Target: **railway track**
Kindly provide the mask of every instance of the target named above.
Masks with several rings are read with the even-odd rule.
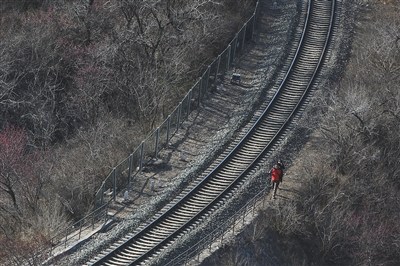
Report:
[[[216,163],[212,170],[199,182],[171,204],[168,209],[156,214],[152,222],[142,227],[139,233],[127,235],[108,249],[90,261],[85,265],[149,265],[151,259],[155,257],[181,236],[197,226],[204,219],[218,208],[228,199],[234,196],[235,192],[244,181],[244,176],[251,170],[253,165],[263,156],[277,139],[298,109],[314,80],[326,50],[332,28],[335,6],[335,0],[311,0],[308,5],[308,10],[303,33],[294,58],[285,77],[271,101],[254,124],[236,146],[227,152],[223,160]]]

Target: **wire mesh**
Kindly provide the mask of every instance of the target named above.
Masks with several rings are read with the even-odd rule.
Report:
[[[246,25],[244,25],[240,30],[238,33],[237,48],[237,57],[240,53],[241,55],[244,51],[244,43],[245,37]]]
[[[214,85],[216,85],[215,84],[217,80],[217,75],[218,65],[219,57],[217,57],[210,65],[209,82],[209,86]]]
[[[140,170],[141,162],[142,159],[141,156],[141,146],[140,146],[135,149],[135,150],[131,155],[131,174],[133,178]]]
[[[113,172],[110,172],[110,173],[104,181],[103,184],[103,193],[102,197],[105,198],[111,197],[111,195],[113,188]],[[101,202],[103,203],[106,201],[104,200]]]
[[[205,75],[204,86],[205,95],[209,92],[210,80],[210,65],[205,72],[204,75]]]
[[[159,128],[159,136],[158,134],[159,139],[158,144],[159,142],[159,150],[164,148],[168,146],[168,142],[169,142],[168,138],[169,134],[170,136],[169,129],[170,131],[169,126],[170,117],[168,117],[161,125]]]
[[[256,18],[259,12],[258,3],[257,1],[253,16],[246,22],[227,47],[209,66],[200,78],[186,95],[179,105],[161,125],[158,130],[150,134],[136,150],[132,154],[131,159],[128,157],[119,164],[115,169],[116,184],[121,188],[128,185],[130,180],[129,172],[133,177],[140,171],[143,164],[156,157],[159,150],[167,146],[170,138],[174,135],[183,121],[187,119],[192,110],[196,109],[201,101],[213,85],[220,79],[217,79],[225,74],[236,59],[239,52],[243,52],[245,42],[252,37]],[[104,195],[111,192],[114,184],[112,173],[106,178],[95,196],[95,206],[101,205],[104,201]]]
[[[102,196],[103,192],[103,185],[101,185],[97,192],[96,192],[94,200],[94,207],[95,209],[102,205],[103,204],[103,200]]]
[[[129,170],[129,157],[127,157],[115,167],[116,185],[117,187],[115,188],[117,193],[121,191],[128,186],[129,180],[128,176]]]
[[[221,53],[220,58],[221,58],[220,61],[219,75],[222,76],[228,71],[228,66],[227,68],[228,63],[229,49],[230,49],[229,46]]]
[[[235,37],[231,42],[231,50],[229,58],[230,67],[232,64],[233,66],[235,62],[235,58],[237,57],[239,43],[238,42],[238,36],[237,33]]]
[[[155,151],[156,145],[156,132],[154,131],[144,140],[143,145],[144,143],[143,152],[143,162],[146,163],[156,157]]]
[[[248,213],[253,212],[256,206],[260,204],[260,199],[265,196],[268,190],[264,188],[255,195],[243,206],[221,224],[216,227],[215,229],[208,233],[200,239],[196,241],[196,243],[186,248],[186,250],[181,253],[173,259],[168,262],[165,266],[180,265],[185,265],[190,259],[194,258],[196,254],[198,254],[207,248],[207,246],[211,247],[211,244],[219,239],[222,241],[225,233],[229,228],[235,228],[237,222],[244,219]]]
[[[170,136],[171,138],[173,134],[175,134],[179,127],[179,106],[177,106],[171,114],[170,117]]]
[[[256,24],[256,21],[260,11],[258,0],[253,15],[242,28],[228,46],[222,52],[210,65],[197,82],[193,86],[180,105],[176,107],[170,115],[161,125],[158,130],[153,132],[135,150],[132,154],[117,165],[115,169],[105,178],[94,198],[95,211],[90,216],[93,221],[99,219],[97,212],[105,213],[105,203],[109,201],[117,190],[116,186],[121,189],[127,187],[132,180],[141,170],[143,164],[156,157],[159,150],[167,146],[170,139],[177,131],[180,125],[189,115],[191,111],[196,109],[207,92],[213,85],[222,80],[224,75],[229,69],[237,55],[237,49],[243,51],[244,42],[252,38]],[[85,223],[86,216],[80,223]]]
[[[204,98],[206,94],[207,90],[207,71],[205,71],[201,77],[199,86],[200,92],[200,100],[202,101]]]
[[[181,103],[181,118],[184,120],[186,120],[189,115],[190,111],[190,95],[188,92],[183,99]]]
[[[255,16],[254,15],[247,21],[246,26],[246,31],[245,40],[246,42],[251,40],[253,36],[254,30],[254,25],[255,21],[254,23]]]

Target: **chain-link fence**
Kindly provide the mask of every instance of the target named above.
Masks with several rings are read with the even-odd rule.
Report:
[[[95,208],[97,208],[105,203],[105,194],[110,195],[113,200],[115,200],[116,194],[129,187],[132,181],[135,177],[142,169],[143,165],[152,159],[157,158],[159,151],[167,146],[170,140],[178,130],[181,125],[189,116],[189,114],[200,106],[200,102],[207,96],[211,88],[217,84],[221,78],[231,67],[236,59],[244,50],[246,42],[252,39],[254,33],[256,18],[259,11],[259,2],[257,1],[254,12],[250,19],[245,23],[228,46],[207,68],[199,79],[189,91],[180,103],[161,125],[155,130],[136,148],[134,152],[117,165],[106,178],[97,192],[95,196]]]
[[[181,125],[189,116],[191,112],[199,107],[201,102],[209,93],[212,87],[217,85],[225,74],[232,66],[235,60],[244,50],[246,43],[253,38],[257,18],[259,14],[259,1],[257,1],[253,14],[242,27],[229,44],[207,68],[202,75],[188,92],[179,104],[159,127],[148,135],[148,137],[126,158],[119,163],[109,174],[102,183],[95,195],[94,210],[82,219],[58,234],[51,241],[51,248],[45,252],[50,256],[55,249],[66,245],[73,237],[75,241],[81,240],[82,231],[89,229],[99,222],[107,219],[107,207],[110,199],[115,200],[117,194],[122,191],[130,187],[131,183],[147,162],[154,158],[157,158],[159,152],[168,145],[170,140],[178,130]]]
[[[191,260],[195,260],[199,261],[200,254],[203,252],[211,251],[214,245],[218,245],[219,243],[223,243],[224,239],[229,231],[234,235],[236,229],[237,231],[246,224],[246,219],[249,215],[254,216],[257,212],[265,207],[266,196],[269,191],[269,188],[265,188],[257,194],[251,199],[242,207],[222,223],[200,239],[196,241],[196,243],[190,246],[185,247],[185,250],[175,257],[168,262],[165,266],[184,265],[190,265]]]

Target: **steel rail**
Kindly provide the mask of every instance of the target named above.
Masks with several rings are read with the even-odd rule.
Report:
[[[128,235],[113,245],[106,251],[87,263],[86,265],[138,265],[147,264],[151,258],[156,256],[181,236],[188,232],[222,205],[224,201],[234,196],[235,192],[244,181],[244,177],[251,171],[252,167],[268,150],[277,139],[298,109],[309,89],[319,69],[330,37],[335,7],[335,0],[309,0],[306,22],[294,59],[276,93],[271,101],[257,120],[237,145],[232,149],[228,151],[225,158],[193,188],[180,198],[167,210],[157,214],[152,222],[143,227],[140,232],[133,235]]]

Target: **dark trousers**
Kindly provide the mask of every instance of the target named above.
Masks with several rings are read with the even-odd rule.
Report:
[[[273,193],[273,198],[275,198],[277,190],[279,186],[280,181],[271,181],[272,185]]]

